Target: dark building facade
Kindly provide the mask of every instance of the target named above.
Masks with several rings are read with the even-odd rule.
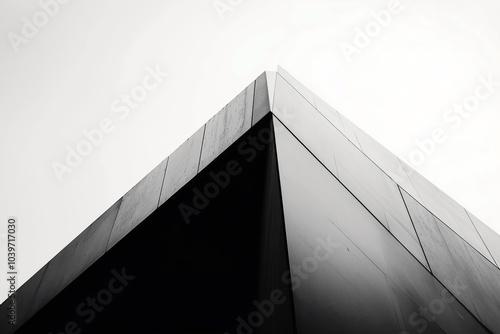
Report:
[[[19,289],[15,299],[16,326],[8,325],[6,320],[0,324],[1,333],[297,333],[500,333],[500,236],[332,108],[279,67],[278,72],[265,72],[253,82],[84,231]],[[1,306],[7,320],[11,299]]]

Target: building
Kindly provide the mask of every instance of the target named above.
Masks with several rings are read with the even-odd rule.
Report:
[[[16,328],[2,321],[1,333],[73,333],[440,333],[479,333],[500,332],[500,236],[311,92],[279,67],[277,72],[265,72],[253,82],[67,246],[19,289],[16,298]],[[11,300],[1,306],[6,315]]]

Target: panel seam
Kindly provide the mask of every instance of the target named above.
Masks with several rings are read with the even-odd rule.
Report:
[[[203,128],[203,132],[201,145],[200,150],[198,162],[197,173],[197,175],[200,171],[200,167],[202,155],[203,148],[205,139],[205,135],[207,124],[208,122],[204,124]]]
[[[160,190],[159,199],[158,197],[157,209],[160,205],[160,203],[163,191],[164,184],[166,176],[167,169],[170,161],[170,156],[166,158],[167,160],[164,173],[163,175],[162,184]]]
[[[494,262],[494,263],[498,268],[498,264],[497,262],[493,256],[487,245],[484,241],[484,240],[478,230],[468,212],[465,208],[463,208],[467,216],[471,222],[475,229],[481,240],[491,257]],[[480,253],[482,252],[477,251]]]
[[[415,224],[409,210],[401,190],[401,186],[397,185],[401,198],[405,206],[405,208],[407,212],[411,222],[416,235],[421,248],[428,266],[431,273],[433,273],[433,271],[431,267],[425,252],[423,245],[421,241],[418,233],[416,229]]]
[[[274,152],[276,161],[277,169],[277,173],[279,192],[283,222],[284,240],[286,256],[288,269],[292,268],[291,267],[290,262],[290,257],[288,249],[288,242],[286,228],[286,220],[284,208],[284,204],[282,192],[280,171],[280,167],[279,163],[277,143],[276,136],[276,130],[274,125],[274,121],[275,117],[281,124],[281,121],[273,115],[271,118],[271,123],[273,136]],[[290,295],[292,312],[294,333],[298,333],[297,326],[297,318],[295,312],[295,305],[293,291],[291,284],[289,284]],[[274,99],[273,102],[274,105]]]
[[[113,223],[111,228],[110,231],[106,245],[106,248],[104,253],[108,252],[109,248],[109,245],[115,224],[119,214],[121,207],[121,205],[124,199],[124,196],[122,196],[119,200],[119,202],[116,214],[113,220]]]

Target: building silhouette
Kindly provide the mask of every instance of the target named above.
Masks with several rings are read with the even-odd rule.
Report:
[[[280,67],[277,72],[263,73],[50,261],[19,289],[15,298],[2,303],[3,320],[0,327],[2,333],[310,333],[500,333],[500,236],[306,88]],[[9,312],[16,317],[16,326],[6,324]],[[15,300],[15,313],[8,310]]]

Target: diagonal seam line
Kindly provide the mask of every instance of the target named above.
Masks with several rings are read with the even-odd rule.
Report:
[[[418,240],[419,244],[421,248],[430,271],[432,274],[433,272],[433,271],[428,260],[427,256],[421,241],[419,235],[417,231],[411,215],[403,195],[401,189],[399,185],[397,185],[400,195],[404,204],[409,217]]]
[[[167,160],[164,173],[163,174],[162,184],[161,185],[160,192],[157,205],[156,209],[157,208],[160,206],[160,203],[163,191],[164,184],[166,176],[167,169],[169,165],[170,160],[170,156],[169,156],[166,158]]]
[[[497,262],[493,256],[487,245],[484,241],[482,236],[479,232],[473,221],[468,212],[465,208],[463,208],[472,224],[474,227],[482,242],[486,248],[492,259],[498,268],[498,264]],[[480,251],[479,253],[481,253]]]
[[[116,214],[113,220],[112,226],[110,230],[110,231],[106,245],[105,254],[109,249],[109,245],[115,224],[118,217],[119,212],[121,208],[121,205],[123,201],[124,197],[123,196],[119,199],[119,203],[118,206],[116,210]]]
[[[198,165],[196,174],[198,174],[200,172],[200,168],[202,153],[205,139],[205,135],[207,124],[208,122],[204,124],[203,128],[203,132],[201,145],[200,150],[198,162]]]
[[[254,123],[255,102],[256,94],[256,87],[257,89],[256,83],[258,79],[258,78],[252,82],[254,87],[253,91],[252,106],[251,114],[250,119],[250,126],[252,127]],[[265,72],[263,74],[265,77]]]

